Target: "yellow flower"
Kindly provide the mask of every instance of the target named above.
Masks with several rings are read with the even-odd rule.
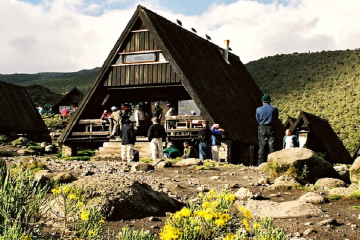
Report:
[[[213,219],[213,215],[211,214],[206,214],[204,217],[205,219],[209,221]]]
[[[230,220],[231,218],[229,214],[222,214],[220,217],[220,219],[224,220],[226,222]]]
[[[210,190],[209,193],[209,195],[215,195],[216,192],[214,190]]]
[[[202,229],[198,226],[197,225],[194,229],[194,230],[199,231]]]
[[[248,210],[243,206],[242,206],[238,208],[239,211],[244,212],[246,210]]]
[[[61,193],[61,191],[57,189],[53,189],[51,190],[53,193],[54,194],[56,195]]]
[[[100,224],[104,224],[105,222],[103,219],[99,221]]]
[[[87,211],[85,210],[80,212],[80,216],[81,220],[85,221],[89,220],[89,215],[91,214]]]
[[[77,208],[79,208],[83,206],[84,204],[82,202],[78,202],[75,206]]]
[[[200,210],[198,210],[193,213],[197,216],[204,217],[206,213],[207,212]]]
[[[215,219],[215,224],[218,226],[225,226],[226,222],[222,219],[217,219],[216,221]]]
[[[250,228],[250,226],[248,220],[244,218],[242,221],[243,224],[245,229],[248,231],[252,230]]]
[[[210,205],[210,203],[208,202],[204,202],[202,205],[203,208],[208,208]]]
[[[199,193],[198,196],[199,198],[203,198],[203,193]]]
[[[77,200],[78,198],[76,195],[72,194],[70,194],[69,198],[72,199],[73,199]]]
[[[233,194],[230,194],[226,195],[225,199],[230,202],[233,202],[235,199],[235,195]]]
[[[179,239],[181,235],[181,233],[178,229],[174,227],[169,225],[165,225],[163,229],[162,230],[159,235],[161,240],[172,240]]]
[[[211,203],[212,207],[214,208],[218,207],[220,203],[217,201],[215,201]]]
[[[93,230],[89,230],[88,234],[89,232],[89,235],[95,235],[96,234]]]
[[[25,240],[31,240],[32,238],[28,236],[23,236],[22,239]]]
[[[262,229],[262,228],[261,224],[257,223],[256,221],[253,225],[253,229]]]
[[[183,217],[189,217],[191,214],[191,212],[188,208],[184,207],[180,212]]]
[[[235,240],[235,235],[232,233],[228,233],[225,238],[222,239],[224,240]]]
[[[251,212],[249,210],[245,210],[243,213],[245,218],[250,219],[251,217]]]
[[[70,191],[71,187],[67,185],[60,187],[63,189],[61,189],[63,193],[64,191],[65,195],[67,193]]]

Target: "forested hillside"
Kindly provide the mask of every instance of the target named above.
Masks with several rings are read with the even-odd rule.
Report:
[[[64,94],[71,90],[75,86],[85,94],[90,85],[95,78],[100,68],[95,68],[90,70],[82,70],[77,72],[65,73],[48,73],[26,74],[5,74],[7,75],[0,74],[0,81],[3,81],[11,83],[25,86],[36,85],[41,85],[47,88],[56,93]]]
[[[279,107],[281,117],[283,122],[288,116],[297,117],[301,110],[309,112],[321,117],[327,119],[346,147],[351,153],[360,142],[360,135],[359,128],[360,118],[359,114],[360,100],[358,95],[360,92],[360,49],[355,50],[337,51],[327,51],[312,53],[294,53],[290,55],[279,55],[268,57],[246,64],[246,67],[253,77],[263,92],[271,94],[273,101],[273,105]]]

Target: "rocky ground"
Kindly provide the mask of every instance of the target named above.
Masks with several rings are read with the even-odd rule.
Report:
[[[190,167],[173,166],[168,168],[135,168],[136,163],[110,162],[91,162],[54,160],[51,155],[46,158],[42,158],[42,162],[46,163],[50,171],[40,174],[70,173],[79,180],[72,183],[82,187],[94,196],[94,205],[103,203],[105,194],[107,202],[102,205],[107,218],[105,228],[117,232],[125,226],[147,230],[157,235],[164,224],[167,212],[175,212],[190,199],[195,198],[199,192],[205,192],[211,189],[218,191],[225,189],[232,192],[237,192],[237,205],[245,205],[252,210],[254,216],[273,216],[277,226],[284,226],[290,236],[294,239],[359,239],[360,209],[350,210],[351,206],[360,206],[360,200],[356,198],[343,198],[339,200],[328,200],[329,196],[327,187],[312,191],[311,185],[294,188],[289,187],[270,190],[269,174],[259,170],[255,167],[244,167],[231,165],[210,170],[196,170],[194,166]],[[313,191],[320,200],[304,201],[297,200],[302,196]],[[5,157],[6,161],[11,164],[20,160],[13,157]],[[119,199],[124,199],[123,203],[119,203]],[[133,197],[123,197],[129,194]],[[136,212],[140,208],[145,210]],[[137,193],[140,199],[135,198]]]

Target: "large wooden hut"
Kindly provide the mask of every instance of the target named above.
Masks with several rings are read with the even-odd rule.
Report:
[[[284,125],[285,130],[286,129],[290,129],[293,124],[294,124],[296,120],[297,119],[289,116],[288,116],[286,120],[283,125]]]
[[[332,128],[328,122],[328,121],[312,114],[302,111],[297,119],[290,129],[292,133],[298,135],[299,139],[300,147],[305,147],[310,149],[322,156],[327,160],[332,163],[346,163],[351,164],[353,161],[349,153],[344,146],[342,142]]]
[[[4,82],[0,81],[0,134],[3,134],[11,138],[15,138],[18,136],[24,136],[32,140],[37,141],[46,141],[50,143],[51,139],[49,135],[49,131],[46,126],[34,104],[29,95],[25,87],[19,86]]]
[[[145,108],[150,108],[153,101],[177,102],[185,100],[193,100],[200,111],[202,116],[212,124],[219,123],[225,130],[225,139],[231,142],[231,162],[238,163],[252,164],[257,157],[258,136],[257,131],[258,125],[255,118],[256,108],[262,105],[261,100],[262,93],[238,56],[229,52],[229,47],[220,47],[190,31],[139,5],[137,9],[107,58],[75,114],[60,137],[59,141],[67,146],[77,146],[106,141],[108,132],[89,133],[85,131],[86,119],[98,119],[104,109],[109,109],[114,106],[143,103]],[[281,139],[284,131],[282,123],[278,120],[279,138],[278,146],[281,147]]]

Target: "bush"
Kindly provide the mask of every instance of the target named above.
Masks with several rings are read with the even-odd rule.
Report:
[[[17,139],[12,142],[12,145],[16,147],[16,146],[20,145],[24,146],[28,146],[35,145],[34,143],[25,137],[21,137]]]
[[[4,144],[7,145],[11,143],[10,139],[5,135],[0,135],[0,144]]]
[[[21,169],[13,178],[11,175],[10,170],[1,169],[0,188],[0,204],[1,208],[0,215],[0,235],[5,237],[3,239],[20,239],[16,237],[30,235],[39,227],[38,223],[42,216],[40,212],[40,208],[45,201],[46,194],[48,190],[48,186],[40,186],[34,179],[29,170]]]
[[[143,230],[139,231],[134,230],[127,227],[126,227],[122,229],[119,234],[119,240],[155,240],[155,237],[149,233],[145,233]]]

